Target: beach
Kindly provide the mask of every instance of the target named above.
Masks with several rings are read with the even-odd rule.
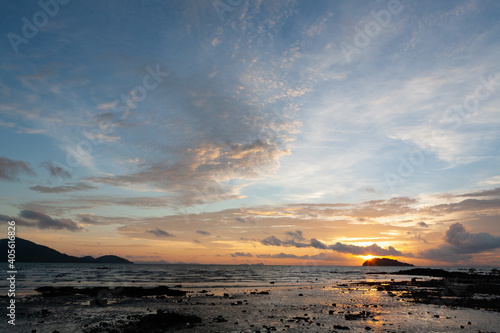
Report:
[[[498,276],[482,276],[460,273],[445,278],[416,275],[385,274],[380,271],[375,274],[367,274],[365,279],[342,281],[332,284],[318,283],[285,285],[278,281],[268,281],[266,287],[252,288],[237,287],[195,288],[186,288],[181,285],[157,287],[115,287],[111,288],[89,287],[47,287],[39,289],[38,293],[20,297],[17,302],[16,332],[83,332],[87,333],[108,332],[301,332],[458,332],[496,332],[500,320],[498,287],[500,283]],[[487,295],[481,286],[492,292]],[[477,290],[471,289],[470,285],[479,286]]]

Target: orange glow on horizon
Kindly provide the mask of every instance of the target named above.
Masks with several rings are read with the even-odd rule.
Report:
[[[362,256],[358,256],[364,260],[370,260],[376,258],[375,256],[371,255],[366,255]]]

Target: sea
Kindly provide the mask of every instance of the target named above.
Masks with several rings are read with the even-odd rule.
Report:
[[[315,266],[299,265],[295,266],[277,265],[209,265],[187,264],[81,264],[59,263],[16,263],[15,282],[16,296],[20,296],[37,294],[36,288],[46,286],[103,287],[114,288],[118,287],[131,286],[153,287],[163,285],[191,290],[204,289],[249,288],[295,287],[368,281],[407,280],[412,276],[402,275],[389,275],[389,273],[410,269],[411,267]],[[472,268],[475,272],[486,274],[496,267],[486,267],[431,267],[444,269],[450,271],[463,271],[467,272]],[[7,281],[4,277],[1,284],[3,290],[8,289]]]

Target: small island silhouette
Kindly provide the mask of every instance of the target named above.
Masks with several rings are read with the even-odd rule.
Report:
[[[79,257],[71,256],[60,252],[46,246],[40,245],[24,239],[16,237],[15,246],[16,262],[34,262],[57,263],[123,263],[132,264],[132,262],[126,259],[112,255],[107,255],[96,258],[91,256]],[[8,239],[0,239],[0,250],[3,253],[7,253]],[[7,261],[7,256],[4,256],[2,261]]]
[[[413,265],[408,263],[404,263],[397,260],[386,258],[372,258],[374,259],[367,260],[364,262],[362,266],[415,266]]]

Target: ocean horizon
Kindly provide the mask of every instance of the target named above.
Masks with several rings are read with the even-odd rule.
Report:
[[[153,287],[161,285],[172,287],[180,285],[185,289],[203,289],[209,288],[216,289],[250,287],[255,288],[268,288],[292,286],[296,287],[308,285],[332,284],[348,281],[354,282],[361,281],[380,281],[389,279],[388,273],[407,270],[415,267],[389,266],[337,266],[315,265],[272,265],[244,264],[234,265],[212,264],[160,264],[78,263],[17,263],[16,290],[18,295],[29,295],[38,294],[34,289],[45,286],[60,287],[64,286],[85,287],[93,287],[97,286],[110,287],[132,286]],[[495,266],[425,266],[430,268],[461,272],[467,272],[471,269],[480,274],[488,274]],[[392,279],[408,279],[407,275],[391,276]]]

